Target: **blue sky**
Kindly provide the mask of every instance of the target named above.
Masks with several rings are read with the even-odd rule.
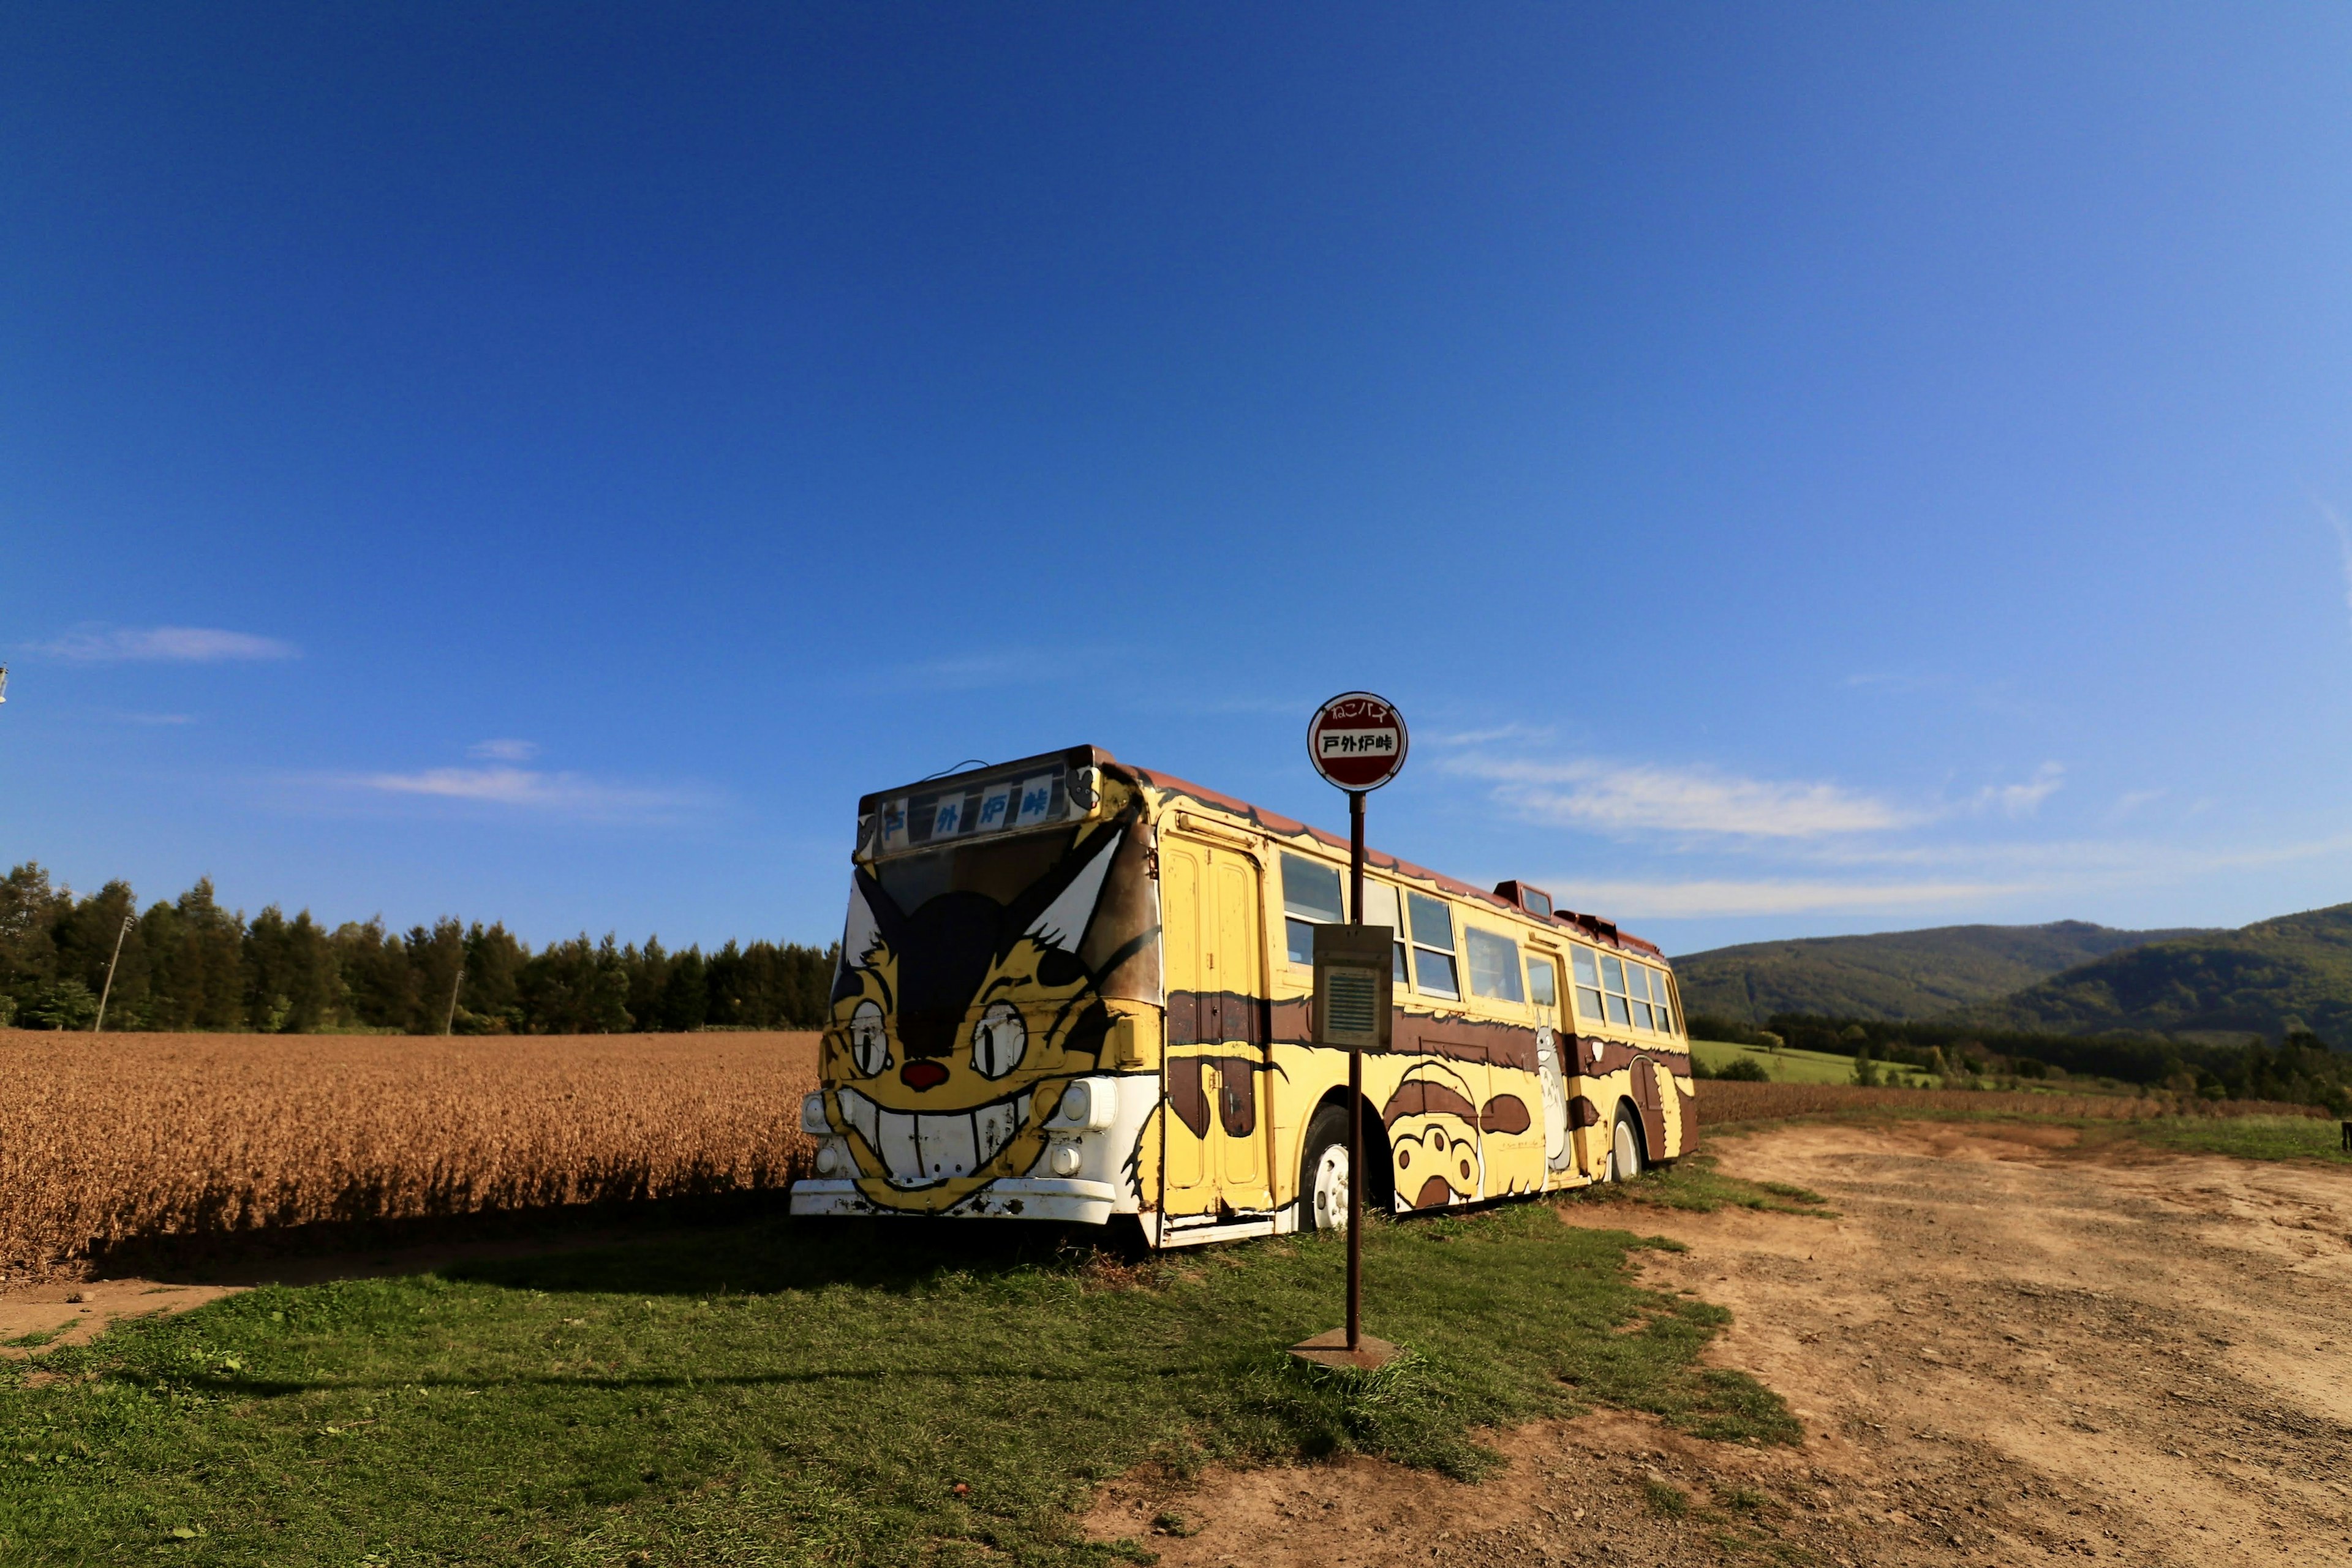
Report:
[[[502,918],[522,934],[829,940],[839,928],[856,795],[947,766],[1086,742],[1336,827],[1345,804],[1305,765],[1307,713],[1337,689],[1381,690],[1414,725],[1408,773],[1372,802],[1375,843],[1466,878],[1524,877],[1685,952],[1732,940],[1972,921],[2221,925],[2352,898],[2352,10],[2132,5],[2051,6],[5,6],[0,22],[0,856],[164,896],[209,873],[227,902],[358,919]]]

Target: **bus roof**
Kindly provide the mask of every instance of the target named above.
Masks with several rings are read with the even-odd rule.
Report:
[[[980,773],[1013,774],[1035,767],[1101,767],[1144,787],[1190,799],[1247,820],[1271,835],[1310,837],[1344,857],[1349,845],[1340,837],[1173,775],[1122,763],[1100,747],[1076,746],[988,767],[958,770],[895,789],[871,793],[860,798],[860,816],[873,812],[881,802],[919,790],[944,791],[959,781]],[[1660,948],[1598,916],[1559,909],[1549,920],[1496,893],[1367,847],[1367,865],[1436,885],[1453,896],[1490,905],[1532,921],[1574,930],[1590,940],[1664,960]]]

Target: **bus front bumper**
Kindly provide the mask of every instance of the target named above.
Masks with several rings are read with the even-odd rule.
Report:
[[[1108,1222],[1116,1208],[1117,1190],[1112,1184],[1087,1180],[1008,1177],[994,1181],[947,1212],[950,1217],[992,1217],[1036,1219],[1100,1225]],[[868,1200],[851,1179],[807,1179],[792,1184],[789,1212],[794,1215],[884,1215],[905,1213]]]

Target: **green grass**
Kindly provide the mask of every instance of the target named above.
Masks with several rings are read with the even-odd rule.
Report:
[[[1723,1173],[1714,1155],[1702,1150],[1679,1159],[1670,1169],[1649,1171],[1632,1182],[1599,1184],[1580,1189],[1559,1201],[1576,1205],[1626,1204],[1647,1205],[1696,1212],[1714,1212],[1727,1205],[1762,1211],[1804,1214],[1825,1218],[1839,1218],[1821,1194],[1793,1184],[1769,1181],[1753,1181]]]
[[[78,1326],[80,1320],[75,1319],[46,1331],[33,1331],[14,1338],[0,1341],[0,1344],[12,1348],[36,1348],[47,1345]]]
[[[1786,1048],[1778,1053],[1728,1042],[1693,1039],[1691,1046],[1695,1058],[1717,1072],[1738,1058],[1752,1059],[1763,1066],[1773,1082],[1845,1084],[1853,1082],[1853,1058],[1848,1056]],[[1927,1082],[1926,1075],[1903,1064],[1879,1063],[1885,1083],[1902,1088],[1911,1079]]]
[[[1633,1282],[1630,1234],[1568,1226],[1544,1204],[1472,1215],[1369,1228],[1364,1241],[1368,1327],[1412,1353],[1370,1376],[1305,1368],[1281,1348],[1339,1320],[1344,1249],[1326,1239],[1277,1240],[1126,1267],[1009,1225],[768,1222],[588,1252],[471,1266],[438,1275],[255,1290],[177,1317],[120,1324],[94,1344],[49,1350],[32,1363],[58,1379],[31,1387],[20,1361],[0,1370],[0,1559],[37,1563],[1055,1563],[1147,1560],[1140,1547],[1086,1547],[1072,1522],[1097,1480],[1148,1459],[1176,1468],[1369,1451],[1468,1478],[1490,1462],[1471,1430],[1606,1403],[1649,1411],[1703,1436],[1770,1443],[1799,1436],[1782,1402],[1751,1379],[1697,1362],[1727,1314]]]
[[[2121,1130],[2125,1134],[2158,1147],[2186,1152],[2209,1152],[2256,1160],[2314,1159],[2352,1164],[2352,1153],[2342,1150],[2339,1121],[2276,1116],[2250,1116],[2231,1118],[2167,1118],[2126,1124]]]

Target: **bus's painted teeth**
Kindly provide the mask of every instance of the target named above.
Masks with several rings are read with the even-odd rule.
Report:
[[[1029,1092],[969,1111],[947,1113],[908,1113],[883,1109],[856,1090],[842,1088],[835,1091],[843,1116],[884,1161],[889,1184],[901,1189],[929,1185],[952,1178],[969,1175],[987,1165],[1027,1122],[1033,1100]]]

